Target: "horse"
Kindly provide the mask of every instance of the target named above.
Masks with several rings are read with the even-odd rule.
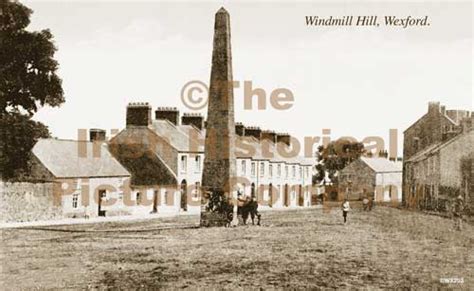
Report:
[[[237,214],[242,216],[244,226],[245,225],[250,214],[250,216],[252,221],[252,225],[255,225],[255,216],[257,219],[257,225],[260,225],[261,219],[261,215],[258,211],[258,202],[253,198],[246,197],[244,200],[240,199],[238,201],[238,205]]]

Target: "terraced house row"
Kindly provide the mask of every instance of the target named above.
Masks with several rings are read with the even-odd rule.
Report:
[[[113,155],[131,174],[131,184],[138,197],[145,195],[157,203],[166,200],[166,192],[176,186],[173,196],[174,211],[200,212],[200,193],[204,156],[205,124],[203,116],[196,114],[184,114],[181,118],[178,109],[171,107],[159,107],[155,112],[155,116],[153,120],[151,106],[146,103],[133,103],[128,105],[126,127],[110,141],[109,147]],[[237,165],[236,190],[242,194],[257,198],[263,207],[287,207],[310,206],[311,196],[310,190],[312,175],[313,160],[296,156],[292,157],[283,157],[280,152],[289,153],[290,139],[289,134],[277,134],[272,131],[263,131],[257,127],[246,127],[240,123],[236,124],[237,143],[244,145],[247,149],[236,147]],[[162,185],[171,186],[164,190],[156,190],[155,187]],[[278,152],[277,147],[285,150]]]
[[[201,183],[204,159],[204,143],[206,131],[204,117],[198,114],[186,113],[181,116],[175,107],[160,107],[156,109],[152,119],[152,107],[147,103],[131,103],[127,106],[126,127],[107,141],[105,130],[91,129],[89,133],[90,140],[82,140],[41,139],[33,149],[34,162],[30,179],[36,182],[40,181],[53,184],[43,193],[31,193],[31,195],[43,196],[37,206],[37,212],[50,213],[50,217],[69,217],[127,215],[143,215],[151,213],[177,214],[181,212],[196,213],[201,212]],[[290,146],[290,134],[278,134],[271,131],[236,123],[236,143],[242,145],[236,147],[237,164],[236,191],[244,195],[257,198],[262,208],[307,207],[311,205],[311,184],[314,159],[292,156]],[[15,203],[8,203],[12,208],[10,212],[17,212],[14,207]],[[50,207],[53,200],[54,208]]]

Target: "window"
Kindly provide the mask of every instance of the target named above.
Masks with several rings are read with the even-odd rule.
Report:
[[[185,173],[186,172],[187,164],[187,157],[183,155],[182,157],[181,155],[181,172]]]
[[[277,169],[277,177],[280,178],[281,176],[281,164],[278,164]]]
[[[140,205],[141,203],[141,194],[142,193],[138,192],[136,194],[136,205]]]
[[[310,178],[309,177],[309,167],[306,167],[306,177]]]
[[[292,177],[295,178],[296,176],[296,167],[294,164],[292,167]]]
[[[195,170],[196,172],[200,172],[201,170],[201,158],[198,154],[195,158]]]
[[[271,178],[273,175],[273,167],[270,163],[269,168],[269,177]]]
[[[302,167],[300,166],[298,167],[299,171],[299,175],[298,178],[302,178],[303,177],[302,172]]]
[[[196,182],[195,184],[195,188],[193,192],[193,198],[197,198],[195,199],[199,198],[200,188],[200,182]]]
[[[261,162],[260,165],[260,177],[264,177],[265,173],[265,166],[264,162]]]
[[[289,173],[288,166],[289,165],[285,165],[285,176],[287,179],[289,175],[288,171]]]
[[[118,193],[118,199],[119,201],[123,201],[124,194],[122,191]]]
[[[247,161],[243,160],[241,162],[241,170],[242,176],[245,176],[246,174],[246,162]]]
[[[255,162],[252,162],[251,167],[251,173],[252,177],[254,177],[256,173],[255,171],[257,170],[255,169],[256,165]]]
[[[78,200],[79,194],[73,194],[72,199],[72,206],[73,208],[77,208],[78,206]]]

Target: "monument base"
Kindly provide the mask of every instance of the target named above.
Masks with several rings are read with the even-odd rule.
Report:
[[[209,192],[203,196],[201,207],[200,226],[204,227],[223,226],[233,226],[238,224],[236,209],[232,204],[230,198],[224,193],[216,191],[217,192]]]

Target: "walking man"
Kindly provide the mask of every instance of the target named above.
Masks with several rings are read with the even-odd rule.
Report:
[[[463,199],[461,195],[457,195],[459,196],[457,197],[454,205],[453,217],[454,215],[454,226],[455,230],[460,231],[462,230],[462,218],[464,207],[464,203]]]
[[[342,209],[344,221],[344,224],[346,224],[347,220],[347,215],[350,209],[350,207],[349,203],[347,199],[345,199],[342,205]]]

